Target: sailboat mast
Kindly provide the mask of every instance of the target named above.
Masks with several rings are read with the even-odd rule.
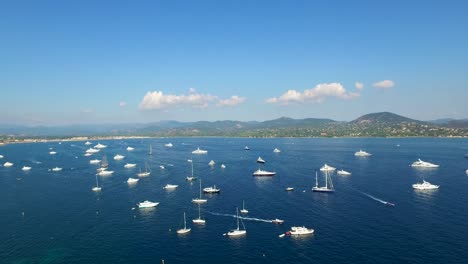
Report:
[[[326,171],[325,176],[326,183],[325,188],[328,189],[328,171]]]
[[[98,177],[96,173],[96,187],[100,187],[98,185]]]
[[[193,165],[193,160],[191,163],[191,175],[193,178],[194,174]]]
[[[237,218],[237,230],[240,230],[239,225],[239,215],[238,208],[236,208]]]
[[[317,170],[316,173],[316,186],[314,186],[318,188],[318,179]]]
[[[186,229],[186,214],[184,211],[184,229]]]

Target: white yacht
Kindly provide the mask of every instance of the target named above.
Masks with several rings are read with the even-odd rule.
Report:
[[[207,164],[210,166],[214,166],[215,164],[214,160],[212,160]]]
[[[94,160],[90,160],[89,163],[92,164],[98,164],[102,161],[98,159],[92,159]]]
[[[171,143],[167,143],[165,144],[164,145],[164,146],[169,148],[173,147],[173,144]]]
[[[163,189],[170,190],[176,189],[178,186],[179,185],[168,184],[167,185],[163,187]]]
[[[90,154],[96,153],[100,151],[99,149],[91,148],[90,148],[86,150],[86,153],[92,153]]]
[[[27,166],[23,166],[22,169],[24,171],[30,171],[32,168],[33,167]]]
[[[199,182],[199,198],[193,198],[192,201],[194,203],[206,203],[207,201],[207,199],[203,199],[202,196],[201,183],[201,179]]]
[[[114,160],[121,160],[125,158],[125,156],[118,154],[114,156]]]
[[[62,170],[63,169],[59,167],[55,167],[51,169],[52,171],[57,172]]]
[[[312,234],[314,233],[314,229],[308,228],[304,227],[306,226],[299,227],[301,226],[292,226],[290,231],[289,232],[290,235],[303,235]]]
[[[265,163],[265,160],[263,159],[259,156],[257,160],[257,163],[261,163],[261,164]]]
[[[134,148],[129,146],[125,149],[128,151],[133,151],[134,149]]]
[[[239,211],[243,214],[247,214],[249,212],[246,208],[245,210],[245,203],[243,200],[243,206],[241,210]]]
[[[232,230],[227,233],[228,236],[237,236],[244,235],[246,234],[246,230],[244,225],[240,217],[239,216],[239,212],[237,208],[236,209],[237,227],[237,228]],[[242,223],[243,229],[240,229],[240,223]]]
[[[192,151],[192,154],[207,154],[208,151],[207,150],[203,150],[198,147],[196,150]]]
[[[132,177],[128,178],[127,183],[129,184],[136,183],[140,180],[137,178],[130,178]]]
[[[113,171],[102,170],[96,174],[99,176],[108,176],[113,174],[115,172]]]
[[[276,175],[276,172],[272,172],[263,170],[261,169],[257,169],[257,170],[253,172],[253,176],[272,176]]]
[[[356,154],[354,154],[355,156],[364,157],[370,156],[373,155],[365,151],[361,150],[358,151],[354,153]]]
[[[411,165],[412,167],[429,168],[437,168],[440,166],[432,163],[431,163],[423,161],[420,159],[418,159],[418,160],[412,163]]]
[[[183,234],[187,233],[191,231],[191,228],[187,228],[186,223],[186,215],[184,211],[184,228],[179,229],[175,232],[177,232],[177,234]]]
[[[160,203],[158,202],[153,202],[146,200],[143,202],[141,202],[137,204],[139,208],[146,208],[155,207]]]
[[[124,168],[132,168],[136,167],[136,164],[132,163],[126,163],[124,166]]]
[[[276,218],[270,221],[273,223],[276,224],[283,224],[284,222],[284,220]]]
[[[351,175],[351,172],[346,171],[342,169],[340,170],[338,170],[337,173],[339,175]]]
[[[438,189],[439,187],[439,185],[434,185],[424,180],[423,179],[423,183],[417,183],[412,185],[413,188],[416,189],[421,190],[425,190]]]
[[[330,193],[334,192],[334,189],[333,184],[331,178],[328,174],[328,171],[326,171],[325,176],[325,186],[321,187],[318,186],[318,180],[317,171],[316,174],[316,183],[315,187],[312,188],[312,191],[317,192],[321,192]]]
[[[49,153],[50,155],[54,155],[58,153],[55,151],[50,151]]]
[[[102,149],[107,147],[108,146],[99,143],[93,147],[96,149]]]
[[[201,218],[201,213],[200,204],[198,204],[198,210],[199,214],[198,218],[192,220],[193,223],[198,224],[204,224],[206,223],[205,219]]]
[[[277,148],[276,148],[272,151],[275,153],[280,153],[281,151]]]
[[[2,165],[5,167],[10,167],[14,165],[14,164],[10,162],[6,162]]]
[[[211,187],[207,187],[203,189],[203,192],[206,193],[219,193],[220,191],[220,189],[215,187],[217,186],[215,185]]]
[[[333,171],[337,168],[328,165],[326,164],[324,164],[320,169],[320,171]]]
[[[87,141],[83,144],[87,145],[91,145],[92,143],[88,141]]]

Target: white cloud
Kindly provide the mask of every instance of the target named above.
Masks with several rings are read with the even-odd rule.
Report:
[[[364,84],[361,82],[355,82],[355,87],[358,91],[362,91],[364,87]]]
[[[124,107],[128,104],[124,101],[120,101],[122,102],[119,102],[119,106],[122,107]]]
[[[373,87],[383,89],[385,89],[393,87],[396,84],[393,81],[389,80],[384,80],[382,81],[378,81],[380,82],[373,83]]]
[[[235,106],[244,102],[245,98],[237,96],[232,96],[227,99],[221,99],[217,96],[212,95],[208,94],[198,94],[194,88],[190,88],[188,95],[183,94],[179,95],[169,94],[165,94],[161,91],[153,91],[147,92],[142,101],[140,102],[139,107],[142,110],[166,109],[172,107],[185,105],[190,107],[203,109],[208,107],[211,103],[215,103],[219,106]]]
[[[352,99],[361,95],[355,92],[353,93],[347,92],[345,88],[339,83],[324,83],[322,84],[317,84],[314,88],[305,90],[302,93],[298,91],[294,90],[289,90],[285,93],[279,97],[270,98],[265,101],[268,103],[276,103],[287,104],[291,102],[320,102],[324,101],[327,97],[334,97],[344,99]]]
[[[218,105],[219,106],[235,106],[243,103],[246,99],[247,98],[236,96],[238,95],[234,95],[227,99],[225,99],[219,100]]]

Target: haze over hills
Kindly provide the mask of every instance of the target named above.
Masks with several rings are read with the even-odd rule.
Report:
[[[0,126],[0,134],[3,138],[10,137],[60,137],[83,136],[153,136],[157,137],[164,136],[219,136],[252,137],[381,137],[428,136],[432,137],[443,136],[468,136],[468,129],[464,126],[453,126],[455,120],[449,120],[444,124],[436,124],[412,119],[388,112],[366,114],[350,122],[345,122],[322,118],[314,118],[296,119],[285,117],[261,122],[253,121],[248,122],[227,120],[210,122],[206,121],[189,122],[163,121],[145,124],[87,125],[83,125],[48,127],[43,126],[37,127],[15,126]]]

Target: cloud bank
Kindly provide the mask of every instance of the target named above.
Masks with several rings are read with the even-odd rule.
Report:
[[[360,94],[356,92],[347,92],[345,88],[339,83],[323,83],[317,85],[311,89],[307,89],[301,92],[294,90],[289,90],[285,93],[279,97],[270,98],[265,101],[268,103],[279,103],[285,105],[292,102],[300,102],[298,103],[307,102],[322,102],[326,99],[330,97],[334,97],[342,99],[352,99],[360,96]]]
[[[364,87],[364,84],[361,82],[355,82],[355,87],[358,91],[362,91]]]
[[[381,81],[373,83],[373,87],[381,89],[386,89],[391,88],[396,85],[395,84],[393,81],[389,80],[385,80]]]
[[[169,94],[165,94],[161,91],[151,91],[146,93],[146,94],[140,103],[138,107],[142,110],[159,110],[177,106],[189,106],[193,108],[197,108],[201,109],[206,108],[211,104],[215,104],[218,106],[235,106],[240,104],[244,102],[245,98],[234,95],[229,98],[225,99],[221,99],[217,96],[209,94],[202,94],[198,93],[194,88],[190,88],[188,95],[183,94],[179,95]]]

